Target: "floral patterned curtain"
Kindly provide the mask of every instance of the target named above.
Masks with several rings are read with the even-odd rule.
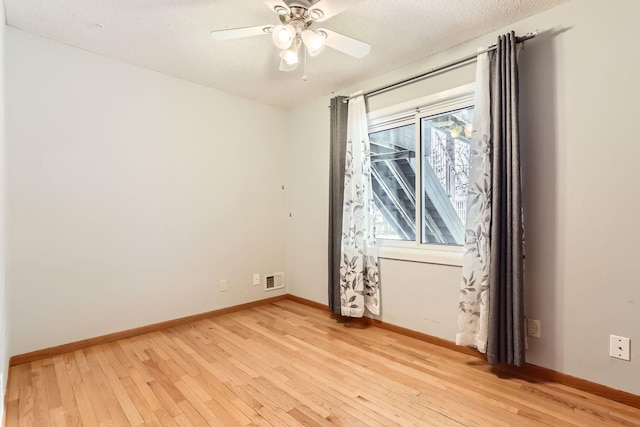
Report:
[[[349,100],[345,170],[344,195],[344,211],[342,229],[340,282],[341,315],[351,317],[363,317],[366,310],[372,314],[380,314],[380,291],[377,250],[373,233],[373,197],[371,179],[370,148],[365,101],[361,94]]]
[[[491,223],[491,184],[492,180],[490,152],[490,99],[489,76],[489,59],[486,53],[478,56],[476,76],[476,88],[473,127],[470,150],[470,168],[468,188],[467,215],[458,318],[458,332],[456,336],[456,344],[476,347],[482,354],[487,352],[489,304],[489,286],[490,246],[489,235]]]

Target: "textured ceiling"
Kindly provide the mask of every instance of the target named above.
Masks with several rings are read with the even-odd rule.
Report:
[[[278,51],[268,36],[222,41],[211,40],[210,30],[280,23],[276,15],[260,0],[5,0],[7,25],[72,46],[224,91],[273,106],[289,108],[417,60],[460,43],[498,29],[559,4],[567,0],[364,0],[356,7],[314,26],[324,27],[372,44],[371,54],[362,59],[356,59],[328,48],[305,64],[308,81],[303,81],[304,67],[289,73],[278,71],[279,60]]]

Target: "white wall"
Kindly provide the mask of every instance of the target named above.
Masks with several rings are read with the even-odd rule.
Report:
[[[640,112],[637,75],[640,69],[639,30],[640,3],[635,0],[618,0],[615,7],[598,0],[575,0],[504,29],[338,93],[347,94],[360,89],[369,90],[472,53],[479,47],[494,43],[496,35],[512,29],[521,34],[538,29],[543,32],[527,44],[521,56],[522,153],[525,195],[527,316],[542,321],[542,339],[529,339],[528,362],[640,395],[640,346],[632,344],[631,363],[608,357],[609,333],[630,337],[634,344],[640,343],[640,269],[638,245],[640,229],[634,226],[640,207],[640,170],[637,166],[640,150],[633,125]],[[291,139],[289,172],[291,219],[288,226],[287,265],[292,294],[327,304],[327,251],[329,96],[294,110],[291,115],[297,125]],[[459,280],[459,268],[381,260],[383,320],[449,340],[454,340]],[[372,110],[402,99],[422,96],[473,81],[473,66],[464,68],[370,101]]]
[[[8,261],[7,268],[11,326],[10,351],[13,355],[273,296],[285,291],[265,293],[261,286],[252,286],[252,272],[271,273],[285,270],[285,197],[284,190],[286,112],[237,98],[218,91],[102,57],[9,28],[6,33],[7,164],[7,241]],[[219,292],[219,280],[228,279],[229,292]]]
[[[0,424],[3,424],[4,414],[4,399],[8,375],[8,363],[9,355],[8,351],[9,331],[9,322],[7,309],[8,303],[6,298],[5,269],[5,198],[4,194],[5,180],[5,124],[4,91],[4,36],[5,28],[4,5],[3,0],[0,0]]]
[[[328,233],[329,135],[329,100],[324,98],[309,105],[291,111],[289,115],[290,131],[287,172],[288,192],[288,207],[290,214],[287,225],[287,244],[286,259],[289,293],[327,304]]]

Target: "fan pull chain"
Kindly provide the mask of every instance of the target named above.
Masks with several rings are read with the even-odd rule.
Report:
[[[307,49],[303,46],[302,48],[304,53],[303,62],[303,74],[302,79],[305,83],[306,82],[308,81],[307,68],[307,58],[308,54]]]

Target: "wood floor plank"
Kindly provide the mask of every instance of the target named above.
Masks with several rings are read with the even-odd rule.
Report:
[[[97,425],[99,424],[91,404],[91,402],[86,389],[84,383],[81,382],[77,384],[73,384],[72,388],[74,393],[75,398],[78,406],[78,410],[80,417],[82,425]]]
[[[211,421],[211,423],[207,422],[189,400],[183,400],[178,404],[181,409],[183,413],[191,423],[194,426],[219,425],[225,425],[224,422],[220,422],[217,418]]]
[[[126,416],[115,395],[110,387],[103,371],[97,359],[96,354],[100,351],[98,346],[83,351],[90,369],[91,375],[94,388],[89,388],[97,399],[102,399],[109,413],[109,419],[106,419],[106,414],[100,421],[101,423],[117,425],[127,425],[128,423]],[[92,385],[91,382],[85,382],[88,386]],[[97,415],[102,415],[98,411]]]
[[[76,401],[75,395],[73,391],[73,374],[70,368],[71,364],[68,363],[69,355],[56,356],[53,360],[59,387],[61,403],[64,410],[66,425],[70,427],[74,427],[82,425],[80,416]]]
[[[205,403],[212,399],[210,397],[204,401],[195,393],[194,393],[186,383],[182,381],[178,381],[175,385],[182,393],[185,396],[186,400],[190,402],[193,407],[206,422],[207,424],[211,424],[216,422],[219,423],[221,422],[220,418],[214,414]]]
[[[205,426],[433,426],[640,426],[640,410],[563,385],[528,377],[515,377],[474,357],[358,321],[337,321],[325,312],[287,299],[262,306],[209,318],[12,367],[7,386],[5,427],[38,426]]]
[[[100,387],[95,379],[95,374],[85,356],[83,351],[78,350],[73,353],[82,379],[82,383],[86,390],[90,390],[92,393],[86,393],[95,416],[96,420],[99,425],[108,425],[111,421],[111,417],[108,406],[104,400],[100,391]]]
[[[307,391],[298,389],[292,385],[290,380],[277,384],[280,390],[290,396],[305,407],[305,411],[300,411],[306,414],[306,410],[312,411],[322,418],[326,419],[332,415],[332,411],[319,403],[318,400],[314,400],[312,393],[308,393]],[[275,378],[266,373],[265,372],[265,378],[273,383]],[[295,407],[300,409],[300,405]]]
[[[162,409],[166,410],[174,419],[180,415],[182,411],[178,405],[179,402],[176,402],[166,390],[160,382],[155,380],[148,382],[148,384],[151,389],[162,404]]]
[[[203,388],[212,398],[206,402],[209,407],[216,407],[219,405],[225,409],[240,425],[246,425],[250,424],[252,419],[256,413],[252,409],[247,407],[246,404],[242,405],[238,405],[238,395],[234,393],[223,383],[218,382],[214,377],[205,373],[195,378],[196,383]]]
[[[175,405],[184,400],[184,396],[180,392],[175,386],[175,383],[180,380],[180,372],[176,372],[177,367],[175,364],[169,363],[171,361],[163,361],[157,353],[152,348],[146,351],[150,358],[150,360],[144,362],[145,369],[151,373],[154,378],[151,382],[161,385],[160,386]],[[176,412],[173,416],[177,416]],[[178,410],[177,412],[182,412]]]
[[[5,409],[6,413],[5,414],[5,427],[15,427],[20,425],[19,410],[19,401],[17,397],[14,399],[8,400]],[[23,419],[22,425],[27,425]]]
[[[33,405],[32,394],[32,388],[30,385],[26,385],[20,387],[19,403],[19,407],[18,409],[20,422],[24,422],[25,425],[34,425]]]
[[[174,418],[173,418],[167,410],[164,407],[154,411],[154,413],[160,422],[163,427],[177,427],[178,425]],[[180,415],[184,415],[181,412]]]
[[[50,426],[48,411],[49,408],[46,390],[46,379],[43,366],[42,361],[36,361],[31,364],[32,385],[34,408],[33,407],[35,425],[46,427]]]
[[[301,405],[296,407],[287,413],[290,415],[303,425],[306,426],[320,427],[325,426],[332,426],[332,423],[304,405]]]
[[[143,376],[140,374],[140,370],[132,369],[129,372],[129,377],[138,390],[138,391],[152,411],[156,411],[164,407],[151,388],[148,382],[144,380]]]
[[[223,421],[223,425],[245,425],[250,421],[241,411],[235,411],[236,407],[221,396],[217,395],[216,398],[213,398],[206,402],[206,405]]]
[[[137,410],[137,411],[142,418],[145,426],[148,425],[157,425],[159,421],[156,416],[153,408],[149,405],[147,400],[143,396],[131,378],[127,376],[120,378],[124,389]]]
[[[50,410],[49,415],[50,423],[52,427],[66,427],[67,425],[66,420],[65,411],[63,407],[59,407]]]
[[[144,421],[138,409],[127,392],[122,381],[120,380],[120,376],[127,379],[126,371],[119,363],[115,355],[112,351],[110,345],[101,345],[101,351],[97,355],[97,359],[105,375],[107,382],[129,422],[132,426],[137,426],[143,423]]]

